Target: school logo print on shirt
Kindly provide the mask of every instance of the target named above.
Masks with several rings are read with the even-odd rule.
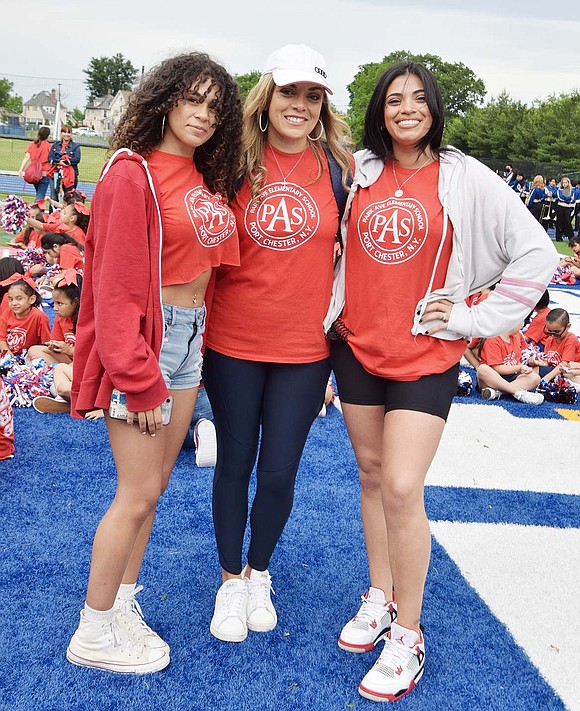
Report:
[[[358,223],[358,233],[362,246],[370,257],[377,262],[385,264],[400,264],[414,257],[420,250],[425,243],[428,229],[428,218],[424,206],[417,200],[413,198],[400,198],[390,197],[385,200],[373,203],[367,206],[360,215]]]
[[[249,202],[245,214],[245,227],[251,238],[262,247],[278,251],[287,251],[302,246],[316,233],[320,220],[318,207],[308,192],[302,187],[292,183],[269,183],[261,192],[262,199],[258,202]]]
[[[6,336],[6,341],[9,348],[12,352],[17,352],[21,351],[24,347],[26,342],[27,333],[26,329],[18,327],[13,327],[8,329]]]
[[[187,211],[199,241],[202,246],[210,248],[215,246],[229,238],[236,231],[235,218],[232,212],[215,196],[203,187],[199,186],[186,193],[184,198]]]

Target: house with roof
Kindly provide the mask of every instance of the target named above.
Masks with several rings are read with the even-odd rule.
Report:
[[[27,101],[23,105],[23,115],[26,125],[30,125],[39,127],[44,125],[54,127],[58,102],[56,90],[52,89],[51,91],[41,91],[34,95]],[[66,115],[68,110],[61,102],[59,114],[59,120],[61,125],[67,121]]]
[[[114,98],[112,93],[96,98],[86,106],[85,113],[84,124],[100,135],[109,135],[111,127],[111,120],[110,113]]]
[[[132,92],[128,90],[120,90],[115,95],[109,109],[109,123],[107,136],[111,133],[118,124],[127,106],[127,104]]]

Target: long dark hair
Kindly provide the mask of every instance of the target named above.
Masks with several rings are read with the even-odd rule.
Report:
[[[85,251],[82,245],[69,235],[64,233],[45,233],[41,239],[41,248],[44,250],[50,250],[55,243],[62,247],[65,244],[72,244],[78,248],[81,252]]]
[[[75,304],[75,311],[72,317],[73,327],[73,333],[76,333],[80,302],[80,299],[82,287],[82,278],[79,274],[77,277],[77,284],[67,284],[60,282],[56,284],[53,290],[53,295],[54,297],[54,292],[59,291],[63,293],[69,300]]]
[[[6,257],[0,258],[0,281],[7,279],[15,273],[24,274],[25,270],[21,262],[17,258],[8,256]],[[1,303],[9,287],[0,285],[0,303]]]
[[[44,126],[40,128],[38,132],[37,137],[34,141],[35,145],[39,146],[41,142],[47,140],[50,134],[50,128],[46,126]]]
[[[438,154],[442,152],[441,144],[444,126],[444,107],[441,91],[432,73],[422,65],[415,62],[406,61],[391,66],[380,76],[366,111],[363,139],[363,145],[385,161],[393,158],[392,136],[385,130],[384,115],[385,98],[387,90],[390,85],[397,77],[409,74],[415,75],[422,82],[425,92],[426,102],[432,117],[432,124],[428,132],[417,144],[417,148],[424,151],[428,146],[434,154]]]
[[[116,150],[125,146],[147,158],[162,139],[164,118],[189,91],[194,81],[200,84],[210,79],[220,87],[216,108],[218,119],[218,125],[212,137],[194,152],[194,162],[212,192],[227,196],[232,194],[240,158],[240,148],[242,124],[241,102],[237,84],[231,75],[205,53],[193,52],[167,59],[151,70],[130,98],[127,108],[112,136],[111,147]]]

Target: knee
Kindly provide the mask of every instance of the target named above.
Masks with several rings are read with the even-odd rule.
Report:
[[[386,482],[383,489],[383,504],[387,517],[409,516],[419,510],[424,510],[424,503],[423,486],[419,486],[405,478],[401,478],[393,481]]]
[[[376,493],[381,491],[381,461],[371,456],[362,456],[358,458],[359,476],[361,487],[364,493]]]
[[[129,495],[125,493],[117,493],[116,500],[117,504],[123,508],[124,515],[140,525],[143,522],[154,513],[157,503],[162,492],[160,488],[155,487],[142,490],[136,495]]]

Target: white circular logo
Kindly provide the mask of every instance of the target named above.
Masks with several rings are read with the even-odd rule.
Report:
[[[187,211],[197,236],[201,245],[205,247],[214,247],[235,233],[236,227],[234,214],[221,201],[203,187],[199,186],[187,192],[184,199]]]
[[[414,257],[420,250],[425,242],[428,229],[428,219],[426,211],[422,204],[413,198],[400,198],[390,197],[385,200],[370,204],[361,214],[358,221],[358,232],[361,243],[368,255],[375,261],[385,264],[397,264],[402,263]]]
[[[267,185],[261,192],[261,201],[248,203],[245,214],[245,227],[251,238],[262,247],[282,251],[294,249],[306,243],[318,229],[320,217],[317,205],[305,189],[292,183],[273,183]]]

